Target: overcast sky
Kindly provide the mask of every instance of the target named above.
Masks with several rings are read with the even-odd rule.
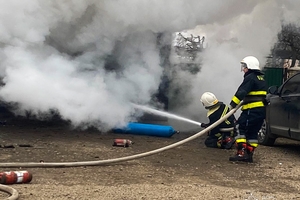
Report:
[[[66,1],[56,0],[12,0],[0,2],[1,11],[0,16],[0,75],[4,78],[5,86],[0,89],[0,96],[3,101],[10,102],[17,102],[19,106],[18,115],[30,110],[36,114],[46,112],[50,109],[57,109],[64,118],[72,121],[74,125],[87,124],[93,124],[104,129],[127,123],[133,111],[130,102],[148,105],[152,93],[156,93],[163,70],[159,65],[159,53],[156,47],[156,38],[154,33],[188,30],[196,34],[205,35],[209,47],[203,54],[203,67],[201,73],[195,75],[191,75],[185,72],[179,72],[179,85],[187,82],[191,85],[190,90],[184,97],[190,99],[190,103],[174,110],[180,114],[198,120],[204,120],[205,111],[199,101],[201,94],[206,91],[210,91],[216,94],[219,99],[228,103],[242,80],[243,75],[240,71],[239,60],[248,55],[254,55],[263,63],[276,39],[276,35],[280,29],[281,22],[298,22],[300,15],[297,9],[300,7],[300,2],[293,0],[225,0],[187,0],[150,0],[70,0]],[[104,70],[104,57],[110,54],[117,54],[117,60],[121,66],[121,73]],[[117,53],[115,46],[118,42]]]

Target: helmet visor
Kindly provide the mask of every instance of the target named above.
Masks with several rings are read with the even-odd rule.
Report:
[[[242,62],[241,63],[241,70],[242,72],[244,68],[247,68],[247,64]]]

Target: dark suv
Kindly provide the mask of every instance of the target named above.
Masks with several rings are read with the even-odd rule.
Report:
[[[276,86],[271,86],[268,91],[267,99],[269,103],[267,107],[267,113],[265,121],[258,135],[258,139],[260,144],[267,145],[273,145],[277,137],[282,137],[287,138],[295,140],[300,140],[300,73],[297,73],[284,82],[280,87]]]

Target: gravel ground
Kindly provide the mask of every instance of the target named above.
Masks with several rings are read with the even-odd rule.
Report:
[[[228,157],[235,153],[234,149],[230,150],[223,150],[206,148],[203,143],[206,136],[201,137],[175,148],[151,156],[129,161],[101,166],[91,166],[56,168],[0,168],[0,171],[21,170],[27,170],[33,174],[33,179],[30,183],[9,185],[19,191],[19,199],[23,200],[28,199],[32,200],[51,199],[63,200],[78,199],[129,200],[148,199],[237,199],[300,199],[300,185],[298,180],[300,175],[300,167],[298,169],[300,149],[300,142],[283,139],[279,139],[274,147],[259,146],[255,152],[254,163],[250,164],[244,163],[233,163],[228,161]],[[1,127],[1,145],[13,144],[16,148],[1,148],[0,163],[13,162],[62,162],[91,161],[123,157],[153,150],[176,142],[195,134],[200,130],[183,132],[174,135],[170,138],[166,138],[108,133],[101,133],[95,130],[88,130],[84,131],[72,130],[61,124],[21,123],[15,122]],[[127,148],[119,147],[113,147],[112,143],[114,138],[125,138],[134,141],[133,145]],[[2,191],[0,197],[3,199],[10,196]],[[19,147],[18,144],[29,144],[33,147]]]

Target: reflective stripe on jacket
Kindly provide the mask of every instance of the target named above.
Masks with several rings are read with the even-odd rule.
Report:
[[[210,125],[214,123],[220,119],[220,118],[225,116],[229,111],[229,107],[223,103],[221,101],[220,104],[215,107],[216,108],[211,108],[208,112],[209,124],[207,125]],[[221,133],[226,132],[230,132],[234,130],[235,124],[235,119],[234,115],[229,116],[226,120],[216,127],[211,130],[209,134],[213,136],[219,137],[218,136],[217,134],[222,135]]]
[[[264,107],[265,106],[264,102],[266,97],[267,91],[267,85],[264,79],[263,74],[263,73],[257,70],[250,70],[244,75],[244,79],[242,83],[239,87],[232,99],[230,103],[231,106],[234,107],[238,104],[243,100],[243,105],[241,109],[243,110],[260,107]]]

